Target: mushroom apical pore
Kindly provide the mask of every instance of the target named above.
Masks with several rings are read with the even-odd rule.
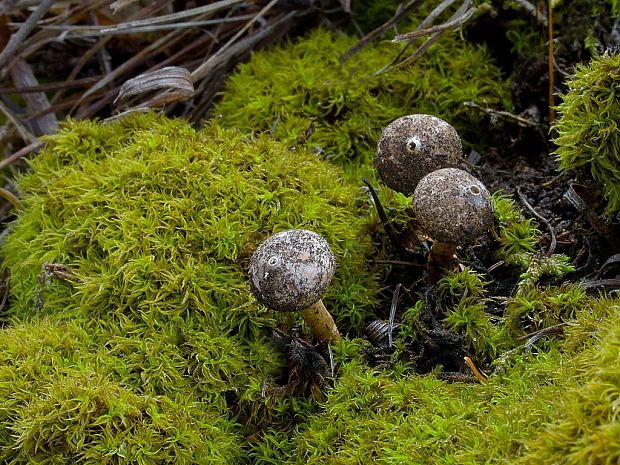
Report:
[[[428,260],[428,270],[429,280],[432,284],[439,278],[441,268],[444,268],[454,254],[458,245],[466,245],[475,242],[488,232],[493,222],[493,209],[491,195],[481,181],[465,171],[454,168],[444,168],[430,173],[420,180],[414,192],[413,200],[416,218],[424,232],[434,240]]]
[[[259,302],[272,309],[286,312],[299,311],[317,339],[322,342],[339,339],[339,333],[331,316],[324,307],[321,298],[329,285],[336,269],[336,263],[334,255],[326,240],[320,235],[311,231],[300,229],[291,229],[273,235],[260,244],[251,258],[249,270],[249,279],[252,291]]]
[[[438,169],[450,167],[457,167],[462,160],[462,144],[458,133],[449,123],[435,116],[424,114],[413,114],[398,118],[389,124],[383,131],[377,146],[377,154],[375,160],[375,166],[383,182],[389,187],[406,195],[412,195],[419,181],[427,174]]]

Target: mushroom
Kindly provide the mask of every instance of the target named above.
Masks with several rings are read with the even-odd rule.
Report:
[[[452,261],[457,245],[465,245],[473,243],[489,230],[493,222],[493,208],[490,194],[481,181],[465,171],[454,168],[443,168],[430,173],[420,180],[414,192],[413,201],[417,219],[421,228],[434,241],[430,251],[427,266],[427,279],[430,284],[434,284],[440,279],[443,269]]]
[[[340,335],[332,317],[326,309],[321,299],[334,274],[336,266],[335,257],[326,240],[320,235],[314,232],[302,229],[291,229],[274,234],[259,245],[251,258],[249,270],[249,279],[252,291],[259,302],[277,311],[286,312],[300,311],[303,318],[315,338],[321,343],[338,340]]]
[[[458,166],[462,158],[462,145],[458,133],[449,123],[435,116],[424,114],[413,114],[398,118],[388,125],[383,131],[378,144],[375,166],[382,181],[389,187],[408,196],[412,195],[421,178],[429,173],[438,169]]]

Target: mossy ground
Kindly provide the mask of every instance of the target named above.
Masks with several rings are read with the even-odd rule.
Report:
[[[294,151],[265,137],[253,138],[212,124],[199,133],[177,120],[141,114],[114,124],[70,123],[32,163],[32,172],[20,180],[25,208],[5,244],[6,265],[11,271],[13,303],[9,320],[0,334],[2,404],[0,422],[3,461],[7,463],[281,463],[397,463],[489,463],[543,456],[553,449],[571,449],[564,439],[576,429],[583,432],[573,439],[584,455],[613,456],[615,450],[596,446],[601,434],[614,435],[613,398],[619,388],[610,359],[617,347],[618,306],[539,283],[542,272],[520,278],[525,292],[509,299],[505,318],[489,315],[485,278],[468,269],[447,276],[439,286],[446,305],[445,326],[465,338],[466,349],[490,374],[486,384],[449,383],[436,378],[438,367],[427,375],[417,374],[408,348],[419,330],[420,306],[404,313],[389,368],[372,367],[364,354],[372,347],[359,337],[379,295],[379,275],[364,263],[373,254],[366,228],[374,219],[360,189],[344,181],[337,168],[300,149]],[[244,264],[257,243],[273,231],[294,226],[307,226],[326,235],[339,259],[339,274],[326,301],[349,337],[333,347],[336,375],[319,398],[277,395],[288,363],[269,337],[278,319],[252,299],[244,274]],[[527,272],[536,262],[539,232],[521,216],[509,197],[495,196],[498,219],[497,254]],[[556,323],[568,323],[565,337],[520,347],[519,336]],[[571,404],[577,397],[584,409],[591,404],[600,414],[587,416]],[[575,380],[587,380],[587,390]],[[544,431],[548,442],[536,439]],[[603,394],[610,404],[598,403]],[[501,367],[487,364],[501,359]]]
[[[541,231],[503,193],[493,196],[498,226],[486,243],[487,252],[460,250],[461,268],[446,275],[432,294],[424,295],[419,272],[398,273],[368,264],[392,252],[381,236],[374,213],[356,177],[370,171],[369,162],[382,125],[403,114],[421,110],[447,118],[461,130],[470,146],[484,147],[485,120],[462,106],[462,100],[510,108],[507,86],[485,50],[452,35],[429,50],[415,69],[360,81],[384,63],[394,46],[383,42],[341,65],[337,58],[354,40],[321,30],[288,46],[258,54],[233,78],[217,110],[222,119],[197,132],[181,121],[143,114],[108,124],[93,122],[69,123],[32,163],[31,172],[19,180],[24,207],[4,244],[5,268],[11,271],[11,305],[0,334],[0,459],[5,463],[217,463],[290,464],[409,463],[466,464],[493,463],[554,464],[615,463],[619,461],[617,407],[619,394],[620,305],[611,297],[592,297],[570,282],[573,266],[565,254],[544,254]],[[335,373],[317,389],[283,395],[295,365],[270,336],[274,327],[296,334],[287,321],[255,303],[245,278],[248,258],[258,243],[272,232],[302,226],[324,234],[336,254],[340,268],[325,300],[346,338],[332,347]],[[386,316],[385,286],[394,284],[396,274],[410,285],[406,308],[399,308],[393,348],[363,339],[363,329],[370,319]],[[461,355],[468,355],[489,377],[483,382],[447,382],[447,368],[467,374]],[[448,334],[456,342],[458,354],[421,360],[418,353]],[[405,228],[408,199],[383,191],[395,223]],[[438,337],[431,339],[427,305],[432,304]],[[306,142],[298,142],[313,121],[316,130]]]
[[[559,118],[554,127],[556,133],[555,142],[558,147],[556,151],[561,168],[566,171],[577,172],[583,183],[596,183],[597,190],[602,191],[605,202],[604,207],[608,215],[617,216],[620,212],[620,170],[618,166],[620,159],[620,143],[618,123],[620,116],[620,105],[616,96],[620,86],[620,52],[611,51],[596,58],[586,65],[580,66],[568,82],[568,90],[558,108]]]
[[[378,293],[380,276],[365,265],[371,244],[365,233],[363,191],[343,180],[338,170],[303,150],[293,151],[265,137],[253,138],[214,126],[197,133],[184,122],[143,114],[110,125],[92,122],[71,123],[48,142],[46,149],[32,163],[32,172],[20,180],[24,209],[4,247],[13,293],[10,330],[5,331],[4,396],[11,408],[3,410],[5,460],[17,463],[35,458],[64,463],[113,460],[121,446],[127,459],[146,463],[185,457],[188,463],[233,463],[241,458],[240,438],[262,423],[272,424],[278,416],[290,417],[283,406],[289,403],[260,398],[263,387],[276,386],[287,364],[269,337],[279,318],[255,302],[244,273],[255,246],[274,231],[301,226],[322,233],[330,243],[338,260],[338,270],[324,300],[345,333],[363,327]],[[54,410],[60,402],[67,413]]]

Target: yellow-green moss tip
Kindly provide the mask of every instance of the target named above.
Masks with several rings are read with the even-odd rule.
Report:
[[[599,184],[607,201],[606,211],[608,215],[617,217],[620,212],[620,131],[619,127],[620,113],[620,52],[608,52],[587,64],[578,66],[574,74],[568,81],[568,90],[561,103],[557,108],[559,116],[554,126],[557,136],[553,139],[557,146],[556,153],[562,170],[578,171],[590,176]]]

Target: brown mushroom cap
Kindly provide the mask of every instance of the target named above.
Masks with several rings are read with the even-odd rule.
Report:
[[[320,235],[311,231],[300,229],[291,229],[276,234],[268,238],[260,244],[251,258],[249,270],[249,279],[252,291],[259,302],[275,310],[282,311],[295,311],[307,308],[319,301],[326,290],[334,274],[336,266],[335,257],[326,240]]]
[[[445,168],[432,172],[421,179],[414,192],[413,201],[417,219],[423,229],[433,240],[460,245],[473,243],[482,235],[486,233],[493,223],[493,210],[491,196],[483,183],[470,174],[462,170],[454,168]]]
[[[434,116],[425,114],[415,114],[397,118],[385,128],[378,143],[375,166],[383,182],[389,187],[406,195],[412,195],[420,179],[429,173],[438,169],[458,166],[462,158],[462,144],[457,132],[450,124],[443,120]]]

